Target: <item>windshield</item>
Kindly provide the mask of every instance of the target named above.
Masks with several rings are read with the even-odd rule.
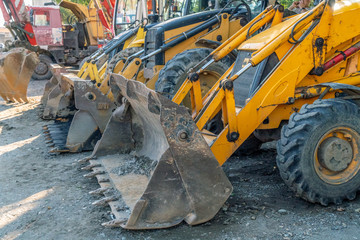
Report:
[[[120,32],[128,29],[129,25],[135,21],[136,17],[136,10],[137,0],[120,0],[117,2],[115,16],[115,28],[116,34],[120,33]]]
[[[179,7],[183,10],[182,11],[181,17],[182,16],[208,10],[219,9],[223,8],[227,5],[227,9],[228,8],[234,8],[240,4],[244,4],[243,3],[242,1],[233,1],[229,3],[229,0],[190,0],[187,2],[184,0],[177,0],[177,2],[181,3]],[[263,0],[244,0],[245,3],[250,7],[251,11],[252,17],[256,16],[263,11]],[[241,6],[242,10],[246,6]]]
[[[263,0],[244,0],[245,3],[250,7],[251,11],[252,17],[254,17],[261,13],[263,10]],[[240,4],[242,4],[242,1],[233,1],[227,6],[230,8],[238,6]],[[220,8],[223,8],[229,1],[227,0],[220,0]],[[244,6],[240,8],[245,8]]]
[[[153,14],[153,6],[156,10],[155,14],[160,14],[160,21],[165,21],[170,19],[208,10],[223,8],[231,0],[161,0],[157,1],[153,0],[119,0],[116,5],[115,20],[115,28],[116,34],[128,29],[131,23],[135,22],[137,14],[139,19],[146,18],[148,14]],[[249,5],[253,17],[259,14],[263,9],[263,0],[244,0],[245,3]],[[233,1],[226,6],[229,8],[233,8],[243,3],[241,1]],[[142,12],[147,11],[146,15]],[[244,9],[244,6],[240,7]],[[152,5],[156,4],[156,6]]]

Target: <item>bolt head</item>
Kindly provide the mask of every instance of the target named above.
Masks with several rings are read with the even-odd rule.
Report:
[[[232,90],[233,88],[233,81],[229,80],[225,82],[225,88],[228,90]]]
[[[186,131],[182,131],[178,133],[178,138],[183,141],[187,139],[188,137],[188,133]]]

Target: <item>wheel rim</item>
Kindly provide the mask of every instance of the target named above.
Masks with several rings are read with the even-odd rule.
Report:
[[[346,127],[337,127],[329,131],[322,136],[316,147],[314,159],[314,165],[317,175],[324,181],[333,185],[345,183],[352,179],[358,172],[360,168],[360,162],[358,158],[358,146],[359,134],[355,131]]]
[[[41,75],[45,75],[47,73],[48,69],[48,68],[47,64],[43,62],[39,62],[34,71],[35,71],[36,74]]]
[[[212,87],[217,81],[221,76],[218,72],[206,70],[199,75],[199,77],[201,88],[202,96],[206,96],[205,95]],[[182,103],[183,103],[183,105],[189,108],[191,108],[191,101],[190,96],[191,95],[187,94]],[[179,85],[177,89],[180,87]]]

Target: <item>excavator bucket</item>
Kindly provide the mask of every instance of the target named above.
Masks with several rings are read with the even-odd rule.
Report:
[[[15,48],[10,51],[6,52],[0,52],[0,95],[5,101],[12,102],[28,102],[27,95],[27,89],[30,79],[35,68],[39,61],[36,54],[25,49],[21,48]]]
[[[42,118],[44,119],[48,119],[65,118],[74,114],[75,110],[73,95],[73,83],[70,78],[75,74],[69,73],[67,69],[56,64],[51,64],[52,69],[53,77],[49,80],[45,86],[43,95],[42,99],[42,103],[44,107]]]
[[[114,220],[103,224],[104,226],[121,227],[128,229],[151,229],[171,227],[184,221],[191,225],[200,224],[213,218],[232,192],[232,186],[185,107],[179,106],[168,99],[147,88],[143,83],[126,79],[119,75],[113,74],[112,79],[118,86],[125,99],[123,105],[114,112],[112,118],[116,118],[118,122],[110,121],[114,127],[108,126],[101,139],[97,144],[92,156],[82,161],[89,161],[90,165],[83,168],[91,171],[86,177],[96,177],[101,187],[91,193],[106,196],[93,204],[98,205],[110,205],[113,214]],[[118,146],[110,151],[108,147],[104,152],[102,147],[108,143],[109,135],[113,139],[115,134]]]
[[[116,107],[114,103],[106,96],[102,94],[100,90],[91,82],[72,75],[71,80],[74,95],[75,107],[79,110],[73,115],[66,117],[66,119],[69,123],[64,128],[64,119],[61,121],[55,120],[55,122],[45,127],[44,130],[45,135],[49,138],[49,146],[52,147],[49,153],[75,152],[93,150],[94,146],[99,139],[106,126],[108,120],[111,116]],[[63,75],[62,77],[69,80],[69,76]],[[63,96],[62,99],[66,99]],[[56,98],[52,98],[54,101]],[[61,86],[62,84],[56,85]]]

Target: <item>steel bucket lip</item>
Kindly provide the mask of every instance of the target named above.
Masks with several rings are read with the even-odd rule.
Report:
[[[147,144],[154,147],[154,141],[163,141],[166,147],[160,150],[161,154],[151,154],[155,147],[149,148],[145,146],[141,149],[136,149],[136,154],[140,156],[147,156],[158,164],[155,168],[142,195],[138,198],[129,218],[119,218],[104,225],[111,226],[116,226],[128,229],[153,229],[170,227],[184,221],[192,225],[200,224],[212,219],[230,195],[232,190],[232,186],[191,117],[186,108],[175,104],[168,99],[147,88],[143,83],[126,79],[121,76],[113,74],[111,81],[115,81],[124,96],[130,103],[131,121],[142,121],[142,128],[149,128],[156,133],[144,133],[144,138],[149,137],[153,138]],[[94,167],[98,174],[95,174],[102,188],[109,184],[114,188],[113,179],[110,175],[111,171],[106,162],[106,151],[98,155],[93,151],[92,157],[98,157],[90,160],[90,164],[98,164],[98,168]],[[179,140],[178,132],[185,129],[188,134],[188,140]],[[111,206],[118,200],[108,201],[112,211],[116,211],[115,206]],[[155,128],[161,131],[163,139],[159,140],[159,136]],[[129,123],[124,120],[124,122],[119,121],[119,125]],[[129,146],[128,152],[133,151],[134,147]],[[112,158],[117,154],[112,153]],[[107,183],[102,182],[105,178]]]
[[[27,50],[23,48],[14,48],[7,52],[0,52],[0,64],[2,69],[0,75],[2,76],[0,79],[0,95],[5,101],[18,102],[28,102],[26,95],[29,82],[32,74],[39,60],[36,54]]]

